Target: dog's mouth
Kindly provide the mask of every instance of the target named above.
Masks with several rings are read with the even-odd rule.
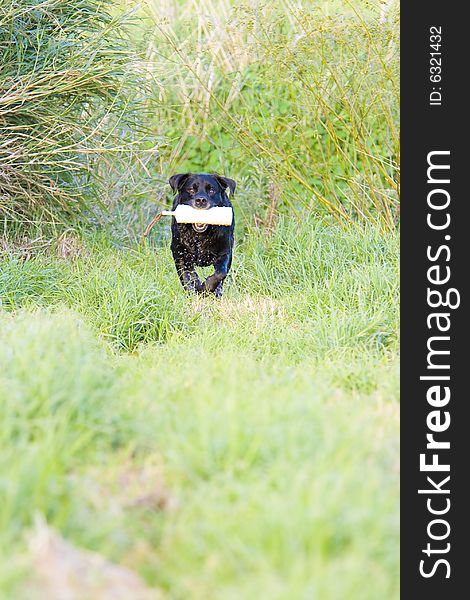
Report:
[[[192,225],[194,230],[199,233],[205,232],[209,224],[193,223]]]

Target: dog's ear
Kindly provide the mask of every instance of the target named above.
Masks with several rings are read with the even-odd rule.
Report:
[[[169,182],[169,183],[171,187],[175,193],[180,190],[180,189],[184,183],[191,173],[184,173],[182,174],[176,174],[170,177]]]
[[[224,192],[228,187],[230,190],[231,194],[234,194],[236,187],[236,182],[233,180],[222,176],[218,174],[214,173],[213,176],[217,181],[221,187]]]

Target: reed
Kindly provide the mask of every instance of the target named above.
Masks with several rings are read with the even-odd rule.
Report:
[[[85,215],[99,207],[105,167],[125,153],[127,163],[137,142],[131,125],[140,101],[134,90],[139,71],[136,54],[129,42],[127,26],[128,16],[113,16],[113,0],[2,0],[0,12],[0,215],[5,222],[69,221],[78,213]]]

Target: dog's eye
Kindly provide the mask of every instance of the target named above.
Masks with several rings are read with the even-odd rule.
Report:
[[[209,188],[209,193],[210,195],[214,195],[215,194],[215,190],[211,188],[210,190]]]
[[[188,191],[190,195],[194,195],[196,193],[194,188],[189,188]]]

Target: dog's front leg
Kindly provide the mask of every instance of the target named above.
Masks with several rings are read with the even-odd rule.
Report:
[[[182,260],[175,260],[176,267],[178,275],[183,286],[187,291],[196,292],[202,292],[203,286],[195,270],[193,265],[188,264]]]
[[[230,266],[230,256],[226,255],[214,263],[215,272],[210,276],[206,279],[202,285],[202,291],[206,291],[214,293],[217,297],[221,297],[223,292],[223,283],[228,273]]]
[[[203,291],[203,285],[200,280],[195,270],[194,269],[190,270],[186,270],[181,273],[180,278],[184,288],[189,291],[194,292],[199,292]]]

